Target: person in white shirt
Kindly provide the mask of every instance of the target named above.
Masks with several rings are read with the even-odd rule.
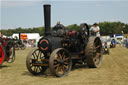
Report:
[[[92,27],[90,29],[91,34],[96,36],[100,36],[100,28],[97,23],[94,23]]]

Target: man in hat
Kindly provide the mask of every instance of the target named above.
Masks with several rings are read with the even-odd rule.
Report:
[[[92,27],[90,29],[91,35],[98,36],[100,36],[100,28],[97,23],[94,23]]]

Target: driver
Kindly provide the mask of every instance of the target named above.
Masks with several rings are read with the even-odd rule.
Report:
[[[94,23],[92,27],[90,29],[91,34],[96,36],[100,36],[100,28],[97,23]]]

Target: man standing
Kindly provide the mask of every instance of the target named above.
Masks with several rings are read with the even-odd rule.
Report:
[[[0,37],[2,37],[2,33],[0,31]]]
[[[100,28],[97,23],[94,23],[92,27],[90,29],[91,35],[96,36],[100,36]]]
[[[128,48],[128,35],[126,38],[126,48]]]

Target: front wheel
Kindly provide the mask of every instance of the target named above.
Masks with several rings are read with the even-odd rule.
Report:
[[[43,53],[38,49],[33,49],[28,55],[26,60],[26,64],[28,71],[34,75],[38,75],[45,72],[47,69],[48,64],[45,64],[47,63],[43,60],[46,60],[46,56],[43,54],[45,53]]]
[[[51,55],[49,60],[49,64],[50,70],[52,73],[54,75],[58,77],[61,77],[66,75],[70,72],[72,65],[72,61],[71,57],[69,53],[66,49],[61,48],[57,48],[59,49],[54,50]]]

